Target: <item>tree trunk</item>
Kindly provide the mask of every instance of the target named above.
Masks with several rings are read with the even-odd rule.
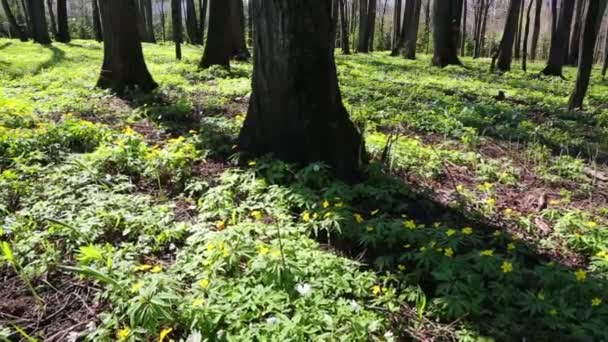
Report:
[[[67,43],[71,40],[68,24],[67,1],[65,0],[57,0],[57,16],[58,32],[57,30],[56,40],[60,42]]]
[[[474,46],[473,57],[474,59],[479,58],[481,41],[481,31],[483,16],[485,5],[485,0],[478,0],[477,6],[475,14],[474,40],[475,44]]]
[[[582,15],[585,2],[584,0],[576,0],[576,11],[574,16],[574,20],[575,20],[570,42],[569,47],[569,54],[567,60],[567,64],[572,66],[577,65],[578,61],[581,31],[583,19]]]
[[[467,33],[467,18],[468,10],[467,6],[468,0],[464,0],[463,3],[463,9],[462,24],[461,43],[461,56],[464,57],[465,55],[465,49]]]
[[[203,57],[199,65],[203,68],[207,68],[213,65],[218,65],[230,68],[229,62],[231,57],[233,46],[231,11],[231,2],[234,0],[210,0],[209,27]]]
[[[200,33],[198,25],[197,15],[194,0],[186,0],[186,29],[189,43],[194,45],[198,45],[202,44],[200,37]]]
[[[40,44],[51,44],[51,40],[49,34],[47,26],[45,10],[44,2],[41,0],[27,0],[27,5],[32,27],[32,36],[34,41]]]
[[[431,1],[433,0],[427,0],[426,2],[425,15],[425,39],[426,43],[425,52],[427,54],[429,54],[430,48],[430,44],[431,22]]]
[[[535,16],[534,26],[531,45],[531,60],[536,60],[538,43],[540,35],[541,23],[541,19],[543,0],[536,1]]]
[[[28,9],[29,5],[25,2],[29,0],[21,0],[21,6],[23,11],[25,22],[25,31],[28,36],[32,38],[33,38],[33,28],[32,19]]]
[[[434,53],[432,63],[435,66],[444,67],[448,65],[461,65],[458,55],[459,37],[461,20],[462,6],[463,8],[462,0],[452,0],[447,2],[442,0],[434,0],[433,6],[434,46]]]
[[[562,72],[562,68],[567,54],[566,50],[569,42],[569,35],[575,4],[574,0],[570,0],[568,1],[563,1],[559,14],[559,19],[556,25],[556,29],[553,35],[547,66],[543,69],[542,74],[550,76],[556,76],[563,77]]]
[[[199,0],[200,9],[199,18],[199,27],[201,45],[205,40],[205,31],[206,21],[208,6],[208,0]]]
[[[53,0],[47,0],[47,6],[49,14],[50,23],[51,31],[54,37],[57,37],[57,24],[53,8]]]
[[[407,28],[404,33],[404,38],[403,55],[406,59],[415,60],[416,58],[416,52],[417,44],[418,32],[421,10],[422,0],[407,0],[413,3],[413,7],[412,12],[404,21],[404,27],[408,27]]]
[[[602,77],[605,78],[608,70],[608,33],[606,34],[605,51],[604,58],[604,62],[602,70]]]
[[[323,0],[267,0],[253,2],[257,16],[255,24],[253,89],[248,114],[238,140],[238,150],[254,156],[270,154],[277,158],[303,165],[313,162],[323,162],[331,166],[337,176],[350,181],[358,179],[364,146],[361,135],[350,119],[341,99],[331,42],[331,20],[328,1]]]
[[[101,42],[103,39],[102,27],[100,15],[100,12],[97,0],[91,0],[92,2],[93,30],[94,30],[95,38],[96,41]]]
[[[375,32],[376,20],[377,0],[369,0],[368,15],[367,13],[368,23],[367,27],[368,31],[367,36],[369,51],[374,51]]]
[[[243,0],[229,0],[230,4],[230,18],[231,26],[230,24],[232,43],[231,52],[231,56],[237,60],[246,60],[251,56],[247,48],[245,40],[245,26],[244,9]]]
[[[138,0],[136,8],[137,30],[139,33],[141,41],[151,43],[155,43],[155,39],[153,29],[151,26],[151,0]],[[105,0],[99,0],[100,3]],[[105,27],[105,24],[102,25]]]
[[[341,38],[342,44],[341,42],[342,50],[343,54],[348,55],[350,54],[350,47],[349,40],[348,25],[347,4],[346,0],[339,0],[340,11],[340,15],[341,33]]]
[[[530,0],[526,15],[526,23],[524,31],[523,42],[522,55],[523,53],[522,64],[522,68],[524,72],[527,72],[527,65],[528,47],[528,43],[530,27],[531,13],[532,8],[534,1],[534,0]],[[535,0],[537,1],[543,1],[541,0]]]
[[[137,87],[145,91],[153,90],[157,85],[150,74],[145,63],[137,28],[136,6],[134,0],[101,0],[100,6],[104,36],[104,59],[100,76],[97,87],[112,89],[120,93],[128,87]]]
[[[585,9],[584,16],[585,20],[583,25],[578,66],[578,70],[575,88],[569,100],[569,109],[574,109],[578,108],[583,109],[583,102],[589,85],[590,77],[593,65],[593,55],[600,27],[605,10],[608,4],[608,0],[588,0]]]
[[[519,14],[517,32],[515,38],[514,58],[518,60],[521,56],[521,46],[522,34],[524,17],[525,5],[525,0],[523,0],[521,5]]]
[[[497,54],[497,68],[502,72],[510,71],[511,67],[513,52],[513,46],[516,32],[518,28],[518,20],[523,0],[511,0],[501,42]]]
[[[484,10],[483,17],[482,25],[480,35],[480,54],[484,55],[483,54],[483,53],[485,46],[485,41],[487,25],[487,21],[489,12],[489,9],[492,4],[492,1],[488,0],[486,0],[487,2]]]
[[[402,0],[395,0],[395,5],[393,16],[393,25],[392,40],[391,49],[395,51],[396,49],[397,51],[397,43],[398,43],[401,30],[401,20],[402,4]]]
[[[380,50],[385,50],[387,45],[385,42],[385,35],[384,26],[386,13],[388,2],[388,0],[385,0],[382,13],[381,15],[380,30],[380,41],[378,47],[379,45]]]
[[[369,32],[367,26],[369,24],[368,15],[368,0],[359,0],[359,32],[358,41],[357,52],[363,53],[367,53],[369,50],[369,46],[368,41],[369,43],[368,34]]]
[[[18,37],[21,41],[27,41],[27,35],[23,28],[19,26],[15,17],[13,14],[11,9],[8,3],[8,0],[1,0],[2,7],[6,15],[9,22],[10,28],[11,31],[16,33]]]
[[[358,14],[357,16],[358,8],[358,3],[360,3],[356,0],[352,0],[351,11],[351,37],[353,37],[352,42],[352,50],[356,51],[358,40],[359,39],[355,39],[356,37],[355,33],[356,33],[358,25]]]
[[[164,43],[166,40],[166,23],[165,6],[165,2],[164,0],[160,0],[160,11],[161,31],[161,38]]]
[[[173,40],[175,44],[176,55],[176,59],[181,60],[182,58],[181,45],[183,42],[182,12],[182,4],[181,0],[171,0],[172,29],[173,33]]]

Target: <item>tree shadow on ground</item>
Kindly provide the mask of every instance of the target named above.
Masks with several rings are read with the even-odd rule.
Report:
[[[46,69],[51,68],[59,64],[64,61],[66,56],[65,52],[61,49],[55,46],[51,45],[45,45],[44,47],[50,50],[52,54],[50,58],[37,66],[33,70],[33,75],[38,75]]]
[[[0,45],[0,50],[6,49],[6,48],[10,47],[13,43],[11,42],[7,42]]]
[[[70,42],[65,44],[66,45],[70,47],[80,48],[90,50],[100,50],[102,49],[102,45],[89,45],[91,44],[85,45],[77,43]]]

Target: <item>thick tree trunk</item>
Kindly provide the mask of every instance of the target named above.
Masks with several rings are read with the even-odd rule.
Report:
[[[256,14],[254,48],[255,55],[254,64],[253,89],[248,114],[239,137],[238,146],[241,151],[254,156],[270,153],[277,158],[303,165],[313,162],[323,162],[331,166],[336,175],[347,180],[357,180],[362,159],[363,144],[361,135],[350,119],[341,99],[331,41],[331,22],[329,2],[322,0],[283,0],[269,1],[254,1]]]
[[[233,46],[231,11],[231,1],[223,0],[210,0],[209,27],[203,57],[200,64],[201,68],[207,68],[213,65],[220,65],[229,68],[229,62],[232,54]]]
[[[500,45],[497,56],[497,68],[502,72],[510,71],[512,60],[515,35],[518,28],[518,20],[523,0],[511,0],[501,42]]]
[[[100,76],[96,86],[103,88],[109,88],[121,93],[128,87],[137,87],[145,91],[153,90],[157,85],[150,74],[145,63],[136,25],[137,21],[135,0],[101,0],[100,5],[104,36],[104,59]]]
[[[462,31],[460,39],[461,39],[461,56],[464,57],[466,52],[465,49],[467,34],[467,21],[468,9],[467,7],[468,1],[466,0],[463,1],[463,5],[462,26]]]
[[[587,0],[587,4],[585,8],[584,16],[585,20],[583,25],[578,66],[578,70],[575,88],[569,100],[569,109],[574,109],[578,108],[583,109],[583,103],[589,85],[590,77],[593,65],[593,55],[603,15],[608,4],[608,0]]]
[[[459,38],[460,30],[462,7],[462,0],[452,0],[447,2],[443,0],[434,0],[433,6],[434,46],[434,53],[432,63],[435,66],[444,67],[448,65],[461,65],[458,55]]]
[[[181,0],[171,0],[172,29],[173,35],[173,40],[175,44],[176,55],[176,59],[181,60],[182,58],[181,45],[183,42],[182,12],[182,4]]]
[[[531,11],[535,0],[534,0],[530,0],[526,15],[526,22],[524,31],[523,42],[523,46],[522,51],[523,55],[522,62],[522,68],[524,72],[527,72],[527,67],[528,45],[529,33],[530,29]],[[541,0],[536,0],[537,1],[543,1]]]
[[[550,50],[549,57],[547,65],[541,73],[545,75],[563,77],[562,70],[567,54],[566,50],[569,42],[569,35],[575,4],[574,0],[567,1],[563,1],[559,14],[559,19],[556,25],[556,29],[553,35]]]
[[[93,28],[95,36],[95,40],[99,42],[103,41],[102,25],[101,23],[100,12],[97,0],[91,0],[92,4]]]
[[[364,53],[369,52],[369,31],[367,27],[369,23],[368,17],[368,0],[359,0],[359,32],[358,41],[357,52]]]
[[[348,25],[347,4],[346,0],[339,0],[340,11],[341,35],[341,45],[343,54],[348,55],[350,54],[350,47],[349,40]]]
[[[194,0],[186,0],[186,29],[188,37],[188,42],[194,45],[198,45],[202,44],[200,33],[198,25],[197,14],[195,6]]]
[[[246,60],[251,56],[247,48],[245,38],[245,21],[243,0],[229,0],[230,4],[230,18],[231,40],[232,38],[231,56],[237,60]]]
[[[56,18],[54,13],[53,4],[53,0],[47,0],[47,6],[49,14],[51,32],[55,38],[56,36],[57,38],[57,25]]]
[[[376,20],[377,0],[369,0],[368,13],[367,15],[368,21],[367,27],[368,31],[367,35],[368,45],[368,51],[374,51],[375,32]]]
[[[31,22],[32,28],[32,36],[34,41],[40,44],[51,44],[51,40],[49,34],[47,26],[45,10],[44,2],[41,0],[27,0],[27,7]]]
[[[395,0],[394,5],[395,6],[393,16],[393,20],[392,41],[391,48],[393,51],[397,50],[397,45],[401,31],[401,22],[402,4],[402,0]]]
[[[1,0],[2,7],[7,17],[10,26],[10,30],[11,32],[15,32],[18,38],[22,41],[27,41],[27,35],[23,28],[19,26],[15,17],[13,14],[8,2],[8,0]]]
[[[404,33],[404,43],[402,55],[407,59],[416,60],[416,52],[417,44],[418,32],[421,10],[422,0],[408,0],[408,2],[413,2],[413,7],[412,12],[404,21],[404,27],[408,27],[407,28]]]
[[[66,0],[57,0],[57,19],[58,29],[56,37],[56,40],[60,42],[67,43],[71,40],[68,23],[67,2]]]
[[[208,8],[208,0],[199,0],[199,6],[200,4],[199,11],[200,9],[199,18],[199,30],[200,34],[201,44],[205,41],[205,34],[206,20]]]
[[[525,0],[523,0],[520,9],[518,21],[518,25],[517,32],[515,37],[514,58],[518,60],[521,56],[521,45],[523,26],[524,16],[525,4]]]
[[[542,10],[543,0],[536,1],[534,26],[533,30],[531,46],[531,60],[536,60],[537,54],[538,43],[540,35]]]
[[[580,39],[583,20],[583,9],[585,4],[585,0],[576,0],[576,11],[574,16],[574,20],[575,20],[570,42],[569,47],[569,52],[567,60],[567,64],[572,66],[577,65],[578,61],[578,57],[580,44]]]

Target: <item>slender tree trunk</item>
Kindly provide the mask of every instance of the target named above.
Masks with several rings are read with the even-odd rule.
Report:
[[[103,41],[102,25],[101,23],[100,12],[97,0],[91,0],[92,6],[92,11],[93,21],[92,19],[94,33],[95,35],[95,40],[99,42]]]
[[[67,43],[71,40],[68,23],[67,0],[57,0],[57,19],[58,29],[56,37],[56,40],[60,42]]]
[[[203,57],[199,65],[203,68],[207,68],[213,65],[219,65],[228,68],[230,67],[229,62],[232,54],[233,46],[233,35],[231,15],[231,1],[223,0],[210,0],[209,27]]]
[[[578,66],[578,70],[575,88],[569,100],[569,109],[573,109],[578,108],[583,109],[583,103],[589,85],[590,77],[593,65],[593,55],[598,34],[601,24],[603,15],[608,4],[608,0],[588,0],[586,5],[584,14],[585,20],[583,25]]]
[[[467,34],[467,20],[468,10],[467,5],[468,1],[464,0],[463,3],[463,10],[462,23],[461,44],[461,56],[464,57],[466,52],[465,49]]]
[[[536,1],[535,14],[534,27],[532,36],[531,49],[531,60],[536,60],[537,54],[538,43],[540,35],[541,23],[541,19],[543,0]]]
[[[427,54],[429,54],[430,50],[430,45],[431,23],[431,1],[433,0],[427,0],[426,2],[425,15],[425,39],[426,43],[425,52]]]
[[[528,47],[529,33],[530,29],[531,11],[535,0],[534,0],[530,0],[527,11],[526,16],[526,22],[524,32],[523,42],[522,55],[523,55],[522,62],[522,68],[524,72],[527,72],[527,65]],[[537,1],[543,1],[541,0],[536,0]]]
[[[45,7],[43,0],[27,0],[28,11],[30,18],[32,26],[32,34],[34,41],[40,44],[51,44],[51,40],[49,34],[46,20]]]
[[[511,66],[513,53],[513,46],[516,32],[518,28],[518,20],[523,0],[511,0],[506,21],[502,39],[500,45],[497,56],[497,68],[501,71],[505,72],[511,70]]]
[[[194,45],[198,45],[202,44],[198,23],[196,10],[194,0],[186,0],[186,29],[189,43]]]
[[[151,43],[155,43],[155,39],[153,30],[150,24],[151,22],[151,0],[138,0],[136,8],[137,29],[139,33],[141,41]],[[101,2],[106,0],[99,0],[101,6]],[[105,27],[105,24],[102,25]]]
[[[160,11],[161,31],[161,37],[163,42],[166,41],[166,24],[165,5],[165,0],[160,0]]]
[[[518,27],[517,29],[515,41],[514,56],[515,59],[519,59],[521,56],[521,45],[523,26],[524,17],[525,5],[525,0],[522,0],[518,21]]]
[[[146,66],[137,29],[136,6],[134,0],[101,0],[100,5],[104,36],[104,59],[100,76],[97,87],[112,89],[118,92],[122,92],[129,87],[137,87],[145,91],[151,90],[157,87]]]
[[[331,0],[331,4],[332,6],[331,10],[332,28],[332,43],[334,50],[337,46],[337,45],[339,38],[338,30],[339,20],[339,0]]]
[[[414,60],[416,59],[416,55],[418,32],[421,10],[422,0],[407,0],[413,3],[413,7],[412,12],[407,18],[404,22],[404,27],[408,27],[407,28],[404,33],[404,39],[403,56],[407,59]]]
[[[559,19],[556,25],[556,30],[553,35],[547,66],[543,69],[542,74],[550,76],[556,76],[563,77],[562,72],[562,68],[567,54],[566,50],[569,42],[569,35],[574,9],[575,0],[563,1],[559,14]]]
[[[367,53],[369,51],[368,36],[369,32],[367,26],[369,24],[368,15],[368,0],[359,0],[359,32],[358,41],[357,52],[363,53]]]
[[[2,7],[6,15],[9,22],[10,28],[11,31],[16,33],[18,37],[21,41],[27,41],[27,35],[25,31],[19,25],[14,15],[13,14],[8,2],[8,0],[1,0]]]
[[[47,6],[49,14],[50,23],[51,31],[54,37],[57,37],[57,24],[53,8],[54,7],[53,2],[53,0],[47,0]]]
[[[384,26],[386,13],[387,8],[388,0],[385,0],[381,17],[380,30],[380,39],[379,48],[380,50],[384,50],[386,49],[385,36]]]
[[[253,47],[254,26],[253,22],[254,22],[253,1],[255,0],[248,0],[248,46]]]
[[[605,78],[608,70],[608,32],[606,35],[605,50],[604,57],[604,61],[602,71],[602,77]]]
[[[485,0],[478,0],[475,17],[475,21],[474,36],[475,44],[473,54],[473,59],[479,58],[480,54],[481,37],[482,17],[484,12],[485,4]]]
[[[238,60],[246,60],[251,56],[246,46],[245,37],[245,26],[244,9],[243,0],[229,0],[230,4],[230,16],[229,20],[230,22],[232,50],[232,57]]]
[[[355,34],[357,32],[358,22],[358,7],[359,1],[355,0],[352,0],[351,11],[351,28],[352,46],[352,50],[356,51],[358,40]]]
[[[580,40],[583,18],[583,9],[585,4],[585,0],[576,0],[576,11],[574,16],[574,20],[575,20],[570,42],[569,47],[569,52],[567,60],[567,64],[572,66],[577,65],[580,44]]]
[[[490,8],[493,3],[493,0],[485,0],[487,1],[486,6],[484,10],[483,17],[482,25],[480,35],[480,54],[484,55],[483,54],[483,53],[485,46],[485,41],[487,26],[487,22]]]
[[[558,15],[558,10],[557,8],[558,0],[552,0],[551,3],[552,24],[552,32],[551,30],[552,37],[553,37],[557,29]],[[568,0],[571,1],[573,0]]]
[[[29,5],[25,2],[30,0],[21,0],[21,5],[24,16],[25,22],[25,31],[28,36],[32,38],[33,38],[33,31],[34,31],[33,27],[32,18],[29,12],[28,7]]]
[[[340,9],[341,23],[341,30],[342,50],[343,54],[348,55],[350,54],[349,33],[348,30],[347,1],[345,0],[339,0]]]
[[[208,6],[208,0],[199,0],[200,9],[199,20],[199,29],[200,33],[201,45],[205,40],[205,33],[206,21]]]
[[[181,60],[182,58],[181,45],[183,42],[182,14],[182,10],[181,6],[182,4],[181,0],[171,0],[172,29],[173,35],[173,40],[175,44],[176,54],[176,59]]]
[[[392,41],[391,48],[393,51],[397,50],[397,43],[398,43],[401,30],[401,20],[402,4],[402,0],[395,0],[394,5],[395,6],[393,16],[393,22]]]
[[[146,29],[150,38],[150,42],[151,42],[155,43],[156,41],[154,29],[153,12],[152,7],[152,0],[147,0],[146,3],[145,7],[146,13]]]
[[[368,12],[367,16],[368,20],[367,31],[368,29],[367,36],[368,51],[374,51],[375,32],[376,20],[377,0],[368,0],[369,2]]]
[[[461,65],[458,55],[459,38],[460,30],[462,7],[463,7],[462,0],[452,0],[447,2],[443,0],[434,0],[433,6],[434,46],[434,53],[432,63],[435,66],[444,67],[448,65]]]
[[[256,13],[254,48],[255,55],[254,64],[253,89],[248,113],[238,141],[239,150],[253,156],[271,153],[274,157],[303,165],[313,162],[324,162],[332,167],[337,176],[352,181],[358,178],[364,148],[361,135],[350,119],[341,99],[331,41],[332,25],[328,2],[324,0],[265,0],[253,2]]]

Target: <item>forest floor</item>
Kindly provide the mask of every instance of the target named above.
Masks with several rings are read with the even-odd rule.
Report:
[[[201,49],[186,45],[182,62],[174,61],[172,45],[143,45],[147,63],[160,88],[152,94],[130,93],[121,97],[94,88],[102,57],[101,45],[87,40],[47,47],[0,39],[0,340],[191,341],[299,341],[438,340],[443,341],[608,340],[608,81],[594,74],[585,112],[564,110],[577,70],[565,68],[566,80],[537,76],[543,64],[532,62],[527,73],[488,74],[489,60],[463,58],[465,67],[432,68],[426,54],[413,61],[389,57],[387,53],[336,57],[343,99],[354,121],[363,129],[371,159],[365,182],[352,187],[334,179],[324,165],[316,164],[300,169],[272,159],[242,160],[234,152],[234,142],[247,111],[252,64],[233,62],[231,72],[217,68],[197,70]]]

